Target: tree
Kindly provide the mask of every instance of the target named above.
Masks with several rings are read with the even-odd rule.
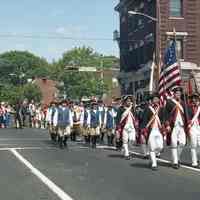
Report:
[[[102,80],[92,73],[88,72],[69,72],[65,71],[60,78],[64,84],[64,86],[60,87],[60,89],[63,93],[65,89],[65,91],[67,95],[67,97],[74,99],[79,99],[84,96],[102,96],[102,95],[107,88],[107,85],[102,82]]]
[[[40,88],[36,85],[31,83],[27,83],[29,84],[24,85],[22,91],[23,89],[23,96],[24,98],[30,100],[28,101],[34,100],[36,102],[40,102],[42,97],[42,94]]]
[[[13,77],[10,77],[10,73],[11,75],[15,75],[15,79],[19,79],[22,74],[26,75],[24,77],[25,79],[30,78],[34,76],[40,77],[47,76],[49,73],[48,69],[49,70],[48,66],[49,66],[48,62],[43,58],[38,57],[31,53],[27,51],[11,51],[0,54],[0,69],[1,81],[2,79],[4,80],[8,83],[12,83]],[[20,83],[20,81],[17,82]],[[13,83],[16,84],[16,82]]]
[[[54,65],[57,69],[58,72],[62,71],[66,66],[84,66],[88,67],[105,68],[111,68],[116,65],[117,62],[118,64],[119,59],[113,56],[104,56],[94,51],[92,48],[83,46],[84,47],[77,47],[65,52],[60,60],[56,63],[54,63]]]
[[[33,99],[34,100],[37,102],[40,102],[42,95],[40,90],[37,85],[29,83],[22,86],[5,85],[1,85],[0,90],[0,97],[1,101],[5,101],[11,103],[11,104],[15,104],[16,102],[21,101],[25,99],[28,99],[29,101]]]

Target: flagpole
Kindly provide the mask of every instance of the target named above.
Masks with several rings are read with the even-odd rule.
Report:
[[[181,68],[181,64],[178,53],[177,48],[177,43],[176,34],[176,30],[174,26],[173,31],[173,33],[175,44],[176,60],[177,59],[179,69],[181,78],[181,87],[183,91],[183,95],[185,106],[186,118],[187,122],[189,118],[188,115],[189,117],[188,112],[187,103],[185,91],[183,84],[183,77]]]
[[[155,58],[154,58],[157,68],[156,66],[156,71],[154,68],[154,72],[153,77],[154,77],[156,81],[156,82],[155,86],[156,85],[155,89],[158,90],[159,86],[160,71],[161,57],[161,46],[160,29],[160,18],[161,20],[160,13],[160,0],[156,0],[156,19],[157,17],[156,26],[156,45]]]

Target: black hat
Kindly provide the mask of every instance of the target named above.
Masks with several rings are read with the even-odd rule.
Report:
[[[192,99],[200,99],[200,94],[198,93],[194,93],[189,97]]]
[[[56,100],[52,100],[50,103],[50,105],[56,104],[55,105],[58,103]]]
[[[126,95],[122,97],[122,99],[124,102],[128,99],[131,99],[131,101],[134,101],[134,99],[133,95]]]
[[[103,102],[103,100],[99,99],[98,102],[100,104],[104,103]]]
[[[68,104],[68,101],[65,99],[64,98],[61,102],[62,105],[64,103]]]
[[[172,91],[175,92],[179,91],[182,92],[182,88],[178,86],[174,88],[173,87]]]
[[[92,101],[91,104],[91,106],[98,105],[97,101]]]

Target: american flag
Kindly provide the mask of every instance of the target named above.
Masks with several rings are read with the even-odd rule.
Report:
[[[176,42],[177,41],[173,40],[169,47],[166,50],[164,58],[164,62],[161,69],[159,83],[159,93],[161,98],[161,104],[163,105],[168,97],[172,95],[172,89],[181,85],[181,78],[180,67],[176,57]]]

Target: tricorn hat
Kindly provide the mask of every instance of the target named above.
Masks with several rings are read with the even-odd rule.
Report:
[[[171,90],[174,92],[180,91],[181,92],[182,92],[182,88],[179,86],[176,87]]]
[[[193,99],[200,99],[200,94],[198,93],[192,93],[194,94],[190,95],[190,98]]]
[[[131,101],[134,101],[134,99],[133,95],[126,95],[122,97],[122,101],[124,102],[128,100],[126,99],[131,99]]]

